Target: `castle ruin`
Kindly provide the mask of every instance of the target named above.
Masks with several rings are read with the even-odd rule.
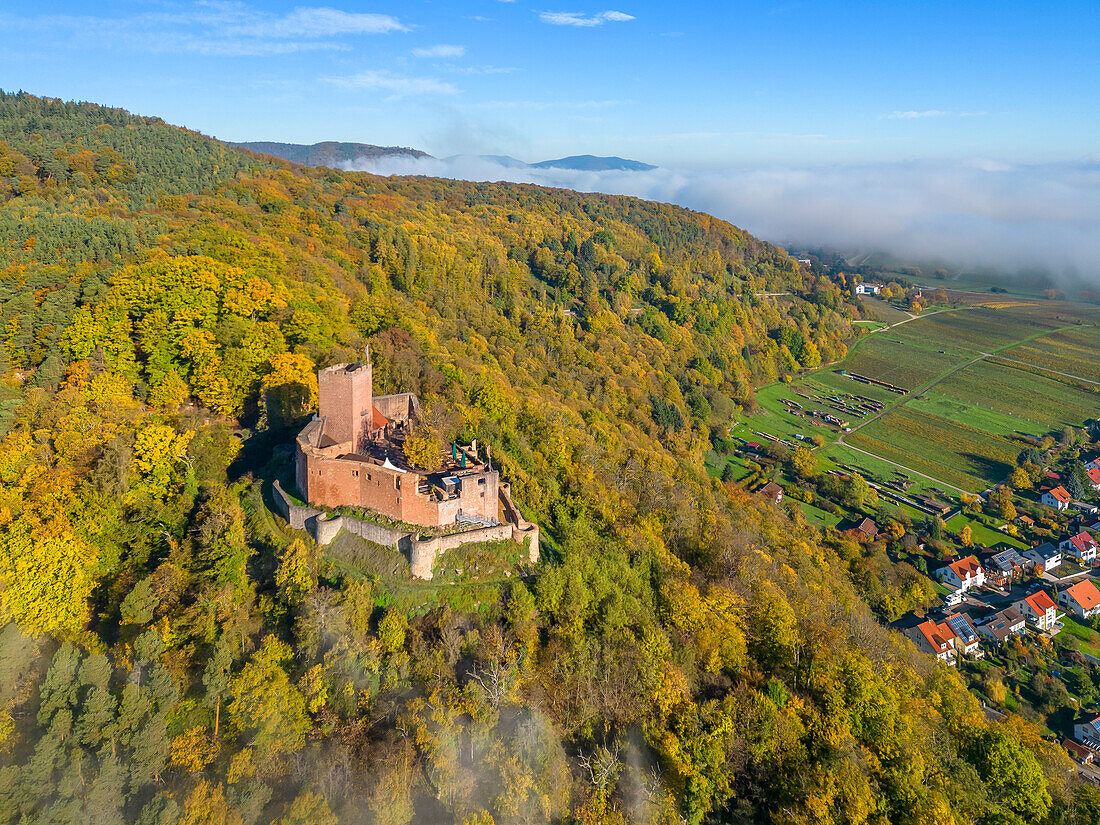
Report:
[[[402,523],[428,528],[441,528],[459,524],[469,529],[471,541],[477,541],[478,528],[491,528],[511,524],[513,539],[530,542],[530,561],[538,561],[538,528],[521,520],[497,471],[478,457],[476,446],[452,445],[449,453],[441,456],[442,466],[433,471],[411,465],[405,455],[403,444],[420,417],[420,402],[413,393],[373,396],[373,371],[368,352],[363,363],[334,365],[318,372],[319,412],[296,437],[295,477],[298,490],[310,505],[331,508],[346,506],[365,508]],[[462,542],[460,533],[447,539],[446,546]],[[424,578],[424,564],[413,572]]]

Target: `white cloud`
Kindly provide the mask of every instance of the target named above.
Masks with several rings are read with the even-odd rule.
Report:
[[[683,205],[730,221],[763,238],[782,244],[805,246],[821,245],[852,251],[882,251],[913,261],[937,260],[960,266],[993,266],[1009,272],[1037,266],[1057,273],[1073,271],[1100,281],[1100,160],[1076,163],[1017,166],[981,159],[953,162],[919,162],[817,167],[766,167],[691,171],[664,168],[639,172],[584,172],[560,169],[517,168],[485,159],[467,156],[444,160],[403,158],[361,163],[355,167],[380,174],[416,174],[459,179],[510,181],[634,196]]]
[[[949,116],[953,112],[942,110],[908,110],[900,111],[896,110],[886,116],[889,119],[904,119],[902,120],[929,118]]]
[[[298,7],[285,14],[273,14],[235,2],[204,2],[183,11],[152,11],[125,17],[105,17],[57,14],[25,17],[6,16],[2,22],[6,29],[33,33],[35,37],[62,37],[70,47],[101,50],[104,46],[162,53],[193,53],[224,56],[263,56],[315,50],[345,50],[350,47],[336,39],[349,36],[405,32],[411,30],[392,15],[346,12],[326,7]]]
[[[408,27],[392,16],[383,14],[346,12],[326,7],[298,7],[285,16],[276,16],[259,13],[250,14],[251,19],[228,31],[229,34],[238,33],[250,36],[278,38],[303,38],[307,39],[354,34],[377,34],[409,31]]]
[[[554,109],[599,109],[621,105],[630,101],[611,100],[548,101],[514,100],[512,101],[486,101],[475,104],[478,109],[517,109],[537,111],[542,111]]]
[[[460,58],[466,55],[466,47],[461,45],[448,45],[440,44],[435,46],[415,48],[412,52],[414,56],[424,58]]]
[[[345,77],[325,78],[326,82],[352,89],[369,89],[387,91],[396,97],[426,94],[459,95],[459,90],[452,84],[429,77],[414,77],[395,75],[386,71],[370,70]]]
[[[582,27],[596,27],[608,22],[626,22],[637,19],[633,16],[622,12],[609,10],[592,15],[572,12],[539,12],[539,16],[542,21],[552,25]]]

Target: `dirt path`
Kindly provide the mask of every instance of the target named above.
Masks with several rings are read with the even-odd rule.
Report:
[[[1073,379],[1085,383],[1096,386],[1100,386],[1100,382],[1087,379],[1079,376],[1045,367],[1037,367],[1030,363],[998,354],[991,354],[991,356],[1002,360],[1026,366],[1056,375]]]
[[[846,448],[860,453],[899,468],[907,472],[921,477],[944,487],[952,489],[970,496],[969,492],[953,485],[931,476],[927,475],[905,465],[889,460],[870,452],[838,440],[834,444],[841,444]]]

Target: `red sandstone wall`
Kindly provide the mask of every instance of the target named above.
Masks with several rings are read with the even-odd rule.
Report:
[[[371,426],[372,394],[372,368],[370,364],[352,366],[351,370],[344,367],[321,370],[318,375],[319,409],[320,416],[326,419],[324,433],[338,443],[351,442],[355,451],[362,447],[366,431]]]
[[[481,476],[486,482],[479,485],[477,475],[463,478],[459,497],[445,502],[436,502],[417,492],[418,477],[412,474],[404,474],[359,461],[321,457],[308,457],[303,454],[298,462],[297,475],[298,487],[310,504],[334,507],[347,504],[365,507],[392,518],[409,523],[430,526],[453,524],[459,511],[489,519],[497,519],[497,475],[487,473]]]

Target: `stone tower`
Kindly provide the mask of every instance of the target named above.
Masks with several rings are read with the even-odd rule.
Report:
[[[354,364],[339,364],[320,371],[318,377],[319,413],[324,420],[324,436],[337,443],[351,442],[351,453],[362,451],[373,422],[373,389],[372,366],[367,352],[366,362]]]

